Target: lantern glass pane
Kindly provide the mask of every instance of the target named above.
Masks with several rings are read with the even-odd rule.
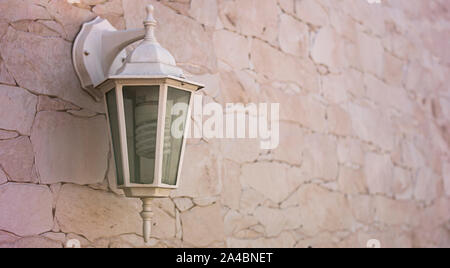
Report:
[[[125,117],[126,132],[128,149],[128,156],[130,171],[130,182],[137,184],[152,184],[154,181],[155,167],[156,145],[158,114],[158,107],[160,90],[160,86],[125,86],[123,90]]]
[[[123,174],[122,157],[120,143],[119,126],[116,96],[116,90],[115,88],[106,93],[107,106],[111,135],[112,142],[113,146],[116,170],[117,185],[124,185]]]
[[[162,174],[162,183],[169,185],[176,185],[181,153],[184,137],[185,128],[187,121],[187,114],[188,114],[191,92],[178,89],[172,87],[168,87],[166,110],[163,153]]]

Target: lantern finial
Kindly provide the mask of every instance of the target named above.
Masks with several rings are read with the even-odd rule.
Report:
[[[157,41],[154,35],[154,30],[157,24],[157,22],[154,17],[153,15],[154,13],[154,9],[153,5],[148,5],[146,6],[147,16],[144,22],[145,30],[145,38],[144,40],[149,42],[156,43],[157,43]]]
[[[183,71],[178,67],[174,58],[168,51],[159,44],[155,37],[154,32],[157,22],[154,17],[154,7],[151,5],[146,6],[147,16],[144,21],[145,31],[144,41],[139,44],[130,54],[127,58],[123,66],[115,74],[110,76],[110,78],[120,78],[141,77],[170,76],[184,79]]]

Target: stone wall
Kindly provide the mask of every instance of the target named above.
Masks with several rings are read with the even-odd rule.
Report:
[[[98,16],[106,18],[118,29],[142,27],[146,3],[154,4],[159,24],[156,35],[160,43],[170,51],[191,79],[207,84],[202,93],[207,101],[226,102],[281,102],[280,145],[276,150],[261,151],[256,140],[190,140],[185,157],[182,186],[169,198],[154,201],[155,221],[150,247],[193,247],[365,247],[368,239],[379,239],[384,247],[421,247],[450,246],[450,92],[448,87],[450,68],[450,5],[448,0],[383,0],[381,4],[370,4],[365,0],[45,0],[0,0],[0,247],[62,247],[68,239],[76,238],[88,247],[143,247],[139,200],[125,198],[116,188],[103,103],[96,103],[81,89],[71,63],[71,46],[81,24]]]

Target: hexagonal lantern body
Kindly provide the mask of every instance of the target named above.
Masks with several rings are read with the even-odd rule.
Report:
[[[199,85],[173,77],[145,77],[135,78],[120,76],[112,77],[100,87],[105,93],[105,101],[108,108],[108,118],[116,168],[117,186],[122,189],[128,197],[149,198],[167,197],[171,189],[177,188],[180,182],[180,175],[186,141],[186,135],[189,128],[190,108],[192,101],[192,93],[198,89]]]
[[[145,29],[118,31],[105,20],[98,18],[84,25],[74,43],[73,54],[74,66],[82,86],[86,90],[98,101],[103,97],[106,105],[110,136],[115,161],[117,184],[124,191],[127,197],[142,198],[144,210],[140,213],[144,221],[144,238],[147,242],[150,236],[152,211],[150,205],[151,199],[169,196],[171,190],[176,189],[180,183],[183,158],[190,119],[190,110],[194,92],[204,86],[185,79],[182,70],[178,67],[172,55],[158,43],[154,35],[154,29],[157,23],[153,16],[153,6],[147,6],[147,17],[144,23]],[[129,44],[144,39],[128,56],[124,50]]]

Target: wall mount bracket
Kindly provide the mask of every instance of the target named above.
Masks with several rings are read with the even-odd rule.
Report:
[[[103,97],[101,92],[95,88],[107,80],[110,75],[114,75],[123,65],[127,57],[125,48],[129,45],[137,41],[144,39],[145,35],[145,29],[123,30],[119,31],[106,20],[98,17],[89,22],[84,23],[73,45],[73,59],[74,67],[83,89],[84,89],[98,101]]]

